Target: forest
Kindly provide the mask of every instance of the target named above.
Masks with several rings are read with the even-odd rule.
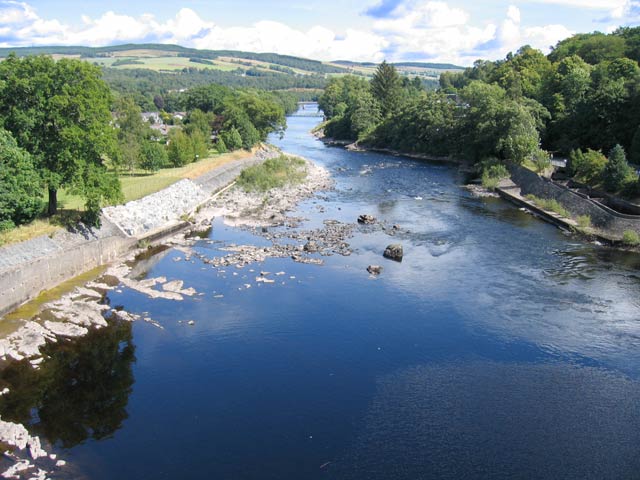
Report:
[[[570,172],[586,182],[623,195],[636,195],[638,190],[637,174],[627,161],[640,165],[640,28],[621,28],[608,35],[598,32],[576,35],[558,43],[547,56],[527,45],[497,61],[479,60],[462,72],[442,72],[439,91],[428,92],[397,74],[394,66],[382,63],[372,81],[346,76],[330,80],[319,102],[328,120],[324,128],[328,137],[357,141],[363,145],[434,156],[449,156],[461,158],[487,168],[497,164],[529,162],[542,168],[547,165],[551,154],[569,157]]]

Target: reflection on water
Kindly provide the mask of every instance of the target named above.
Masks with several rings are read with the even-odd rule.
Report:
[[[351,256],[323,257],[324,266],[302,265],[282,257],[244,268],[216,268],[176,249],[154,252],[135,267],[134,275],[181,280],[200,293],[181,302],[150,298],[122,287],[109,293],[109,301],[137,313],[147,312],[163,329],[144,324],[116,325],[79,342],[66,344],[37,373],[17,364],[1,376],[13,392],[0,400],[1,418],[26,423],[54,444],[68,448],[64,456],[90,479],[240,478],[244,479],[323,478],[549,478],[635,478],[640,470],[640,256],[580,242],[497,198],[476,198],[459,186],[461,179],[452,167],[326,147],[308,135],[315,119],[293,118],[284,140],[273,139],[284,150],[311,158],[331,170],[337,188],[303,203],[294,215],[308,219],[301,228],[317,228],[327,219],[354,224],[359,214],[372,214],[386,226],[355,226]],[[207,257],[221,253],[224,245],[248,243],[267,246],[270,242],[252,232],[230,227],[217,218],[209,232],[196,240],[195,250]],[[382,253],[389,243],[402,243],[406,255],[401,263],[384,260]],[[381,276],[371,277],[365,269],[374,263],[384,266]],[[273,284],[255,280],[265,270]]]
[[[3,420],[24,424],[32,435],[41,436],[56,447],[71,448],[89,439],[100,440],[112,436],[122,425],[127,416],[126,408],[134,381],[132,365],[135,360],[131,323],[125,322],[112,322],[108,327],[90,332],[85,338],[49,346],[44,354],[50,356],[37,371],[26,361],[14,363],[0,372],[0,387],[10,389],[10,394],[0,396],[0,414]]]

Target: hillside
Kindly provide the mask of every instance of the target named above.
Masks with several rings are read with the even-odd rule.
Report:
[[[302,75],[324,75],[357,74],[367,76],[372,76],[377,64],[345,61],[327,62],[271,53],[259,53],[225,50],[202,50],[175,45],[155,44],[126,44],[106,47],[56,46],[9,48],[0,48],[0,57],[6,57],[11,51],[20,56],[36,54],[45,54],[61,57],[81,58],[104,67],[122,70],[142,69],[160,72],[174,72],[195,69],[216,70],[254,76],[263,76],[267,74]],[[463,68],[449,64],[438,64],[413,62],[395,64],[402,75],[417,76],[426,81],[437,80],[443,71],[455,71]]]

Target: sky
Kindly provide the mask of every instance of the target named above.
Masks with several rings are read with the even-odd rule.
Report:
[[[93,2],[89,0],[0,0],[0,46],[74,45],[101,46],[128,43],[171,43],[198,48],[272,52],[324,60],[444,62],[467,66],[477,59],[498,59],[526,44],[547,52],[560,40],[576,33],[596,31],[610,32],[621,26],[640,26],[640,0],[306,0],[191,0],[167,2],[160,0],[112,0],[108,2]]]

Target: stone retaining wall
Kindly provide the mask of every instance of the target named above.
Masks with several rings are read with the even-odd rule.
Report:
[[[4,314],[12,310],[28,300],[34,298],[42,291],[50,288],[99,266],[113,261],[127,252],[135,245],[137,240],[120,236],[113,236],[104,238],[93,239],[80,245],[68,248],[60,248],[57,252],[35,258],[28,262],[0,272],[0,314]]]
[[[624,231],[631,230],[640,233],[640,216],[621,214],[607,207],[539,175],[521,166],[511,166],[510,171],[513,182],[519,186],[523,196],[531,194],[541,198],[554,199],[561,203],[573,216],[588,215],[591,219],[591,224],[595,227],[603,230],[616,237],[621,237]]]
[[[194,180],[182,180],[189,183],[184,191],[174,185],[165,189],[168,196],[173,193],[176,201],[171,204],[166,212],[167,203],[162,191],[152,195],[152,201],[144,204],[146,211],[155,214],[146,222],[137,218],[143,228],[134,228],[128,233],[117,220],[113,222],[103,216],[103,226],[97,230],[91,229],[75,232],[58,231],[52,238],[45,236],[0,248],[0,315],[7,313],[27,301],[36,297],[40,292],[51,288],[97,267],[114,261],[134,248],[139,239],[153,240],[161,238],[188,224],[179,221],[179,217],[188,211],[192,211],[196,204],[208,200],[211,195],[231,183],[244,168],[261,162],[279,153],[274,150],[259,150],[254,157],[235,161],[206,173]],[[196,199],[190,197],[195,188],[203,193]],[[157,210],[162,210],[166,215],[158,220]],[[131,202],[131,210],[141,210]],[[114,208],[126,210],[127,205]]]

